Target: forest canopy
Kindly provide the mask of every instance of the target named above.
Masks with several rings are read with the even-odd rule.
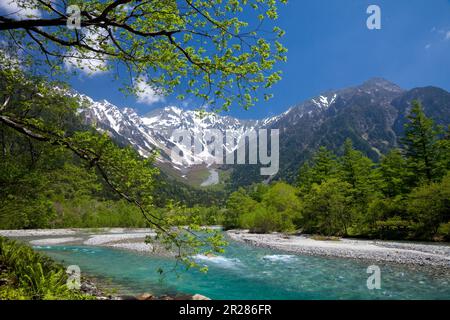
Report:
[[[360,151],[354,149],[352,142],[349,138],[342,147],[342,154],[339,156],[324,147],[319,148],[311,159],[302,165],[299,170],[296,188],[282,183],[277,183],[271,186],[257,185],[246,190],[242,188],[230,196],[227,203],[228,214],[225,221],[226,226],[232,228],[247,228],[254,232],[287,232],[298,231],[330,237],[343,236],[390,239],[450,240],[450,129],[436,126],[433,120],[426,116],[419,101],[413,101],[405,127],[402,148],[394,149],[382,157],[380,163],[375,163]],[[279,207],[276,203],[285,204]]]
[[[21,60],[44,72],[60,72],[83,69],[91,73],[113,71],[128,91],[142,90],[141,82],[156,92],[165,95],[175,93],[182,99],[187,94],[200,98],[205,106],[227,109],[234,103],[245,108],[252,106],[262,97],[266,99],[271,98],[270,87],[281,79],[281,73],[275,69],[277,63],[286,61],[286,50],[280,41],[284,33],[274,22],[278,17],[278,5],[286,0],[214,1],[194,0],[109,0],[58,1],[36,0],[16,0],[14,13],[0,16],[0,37],[1,48],[7,55]]]
[[[145,225],[154,228],[158,233],[158,240],[176,249],[178,257],[191,265],[187,258],[200,251],[221,251],[225,244],[217,234],[199,238],[196,232],[201,227],[192,222],[187,229],[177,228],[176,221],[166,210],[155,210],[154,191],[157,169],[153,165],[154,155],[145,160],[130,147],[120,147],[106,134],[86,126],[78,119],[80,106],[63,84],[49,82],[49,76],[58,76],[68,71],[113,72],[128,92],[135,93],[144,87],[162,95],[177,94],[181,100],[187,93],[203,100],[201,106],[208,106],[217,110],[228,110],[234,103],[244,108],[254,105],[260,97],[270,99],[270,87],[280,79],[280,72],[275,70],[276,63],[286,61],[286,50],[279,41],[284,32],[273,23],[278,17],[277,6],[285,0],[228,1],[176,0],[120,0],[108,1],[98,0],[76,1],[17,0],[9,4],[13,11],[0,16],[1,109],[0,116],[2,147],[1,182],[2,220],[13,227],[38,227],[55,225],[55,211],[64,216],[68,208],[81,208],[95,199],[100,199],[98,211],[113,212],[103,200],[108,201],[111,195],[105,196],[104,186],[123,202],[135,206],[129,212],[134,218],[136,210],[143,216]],[[24,194],[19,191],[18,185],[29,188],[29,193]],[[85,187],[75,192],[79,183]]]

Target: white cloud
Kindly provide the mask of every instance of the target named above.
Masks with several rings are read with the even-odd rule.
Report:
[[[431,48],[431,44],[427,44],[425,47],[426,51],[427,50]]]
[[[156,103],[165,101],[164,96],[153,87],[149,84],[147,78],[143,76],[138,77],[140,78],[134,79],[134,89],[136,90],[137,100],[140,103],[151,105]]]
[[[64,59],[65,66],[69,70],[79,69],[79,70],[87,75],[93,76],[105,72],[104,68],[106,67],[106,61],[100,56],[93,53],[85,54],[81,54],[74,50],[69,53],[71,56]]]
[[[446,40],[450,40],[450,31],[447,31],[445,38]]]
[[[29,1],[7,0],[0,0],[0,9],[5,12],[8,16],[15,19],[32,18],[41,18],[41,13],[38,9],[34,8],[33,2]]]
[[[0,46],[0,68],[4,69],[17,70],[22,70],[22,65],[19,59],[19,55],[14,56],[2,48]]]
[[[75,49],[71,49],[67,54],[69,56],[64,59],[65,66],[68,70],[72,70],[77,69],[86,74],[90,76],[97,75],[105,72],[105,68],[107,67],[107,61],[103,55],[92,51],[82,52]],[[87,29],[83,29],[85,33],[84,36],[83,43],[97,50],[100,49],[99,43],[104,36],[101,32],[94,30]]]

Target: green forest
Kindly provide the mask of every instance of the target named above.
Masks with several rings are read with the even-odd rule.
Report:
[[[1,161],[0,166],[0,228],[6,229],[56,228],[67,227],[143,227],[148,224],[140,209],[130,197],[131,192],[141,200],[145,199],[153,210],[160,212],[171,212],[176,204],[181,203],[185,206],[191,206],[200,203],[213,207],[220,197],[217,191],[204,191],[187,186],[170,179],[153,166],[153,157],[146,159],[139,156],[135,150],[127,146],[121,147],[104,134],[98,133],[95,129],[84,124],[77,111],[80,107],[77,100],[62,93],[52,92],[52,86],[64,87],[64,83],[48,83],[41,77],[29,78],[16,71],[1,71],[1,85],[3,100],[13,93],[14,97],[2,111],[4,115],[0,124]],[[100,163],[100,153],[105,162]]]
[[[190,187],[167,177],[154,164],[157,153],[144,159],[130,146],[120,145],[106,133],[86,124],[79,112],[86,107],[70,94],[71,90],[63,81],[52,80],[45,71],[53,75],[66,73],[62,66],[68,47],[80,53],[79,65],[93,53],[101,54],[102,60],[125,64],[131,74],[145,75],[147,70],[160,70],[160,76],[148,79],[149,84],[165,89],[165,94],[170,94],[187,79],[187,93],[204,99],[218,111],[228,110],[233,103],[245,109],[256,104],[260,98],[271,99],[270,88],[282,78],[275,66],[286,61],[287,49],[278,41],[285,34],[277,25],[273,26],[270,40],[258,38],[244,46],[235,43],[243,39],[239,30],[248,24],[237,19],[230,19],[219,10],[211,10],[222,5],[221,1],[211,3],[200,1],[198,6],[217,16],[215,21],[198,15],[201,10],[192,4],[179,16],[162,14],[174,11],[173,2],[143,5],[135,4],[144,17],[150,14],[151,5],[157,5],[160,11],[146,19],[123,20],[129,13],[120,11],[121,0],[108,5],[94,0],[85,9],[93,12],[85,16],[91,26],[102,28],[114,27],[123,31],[119,37],[106,41],[98,49],[66,30],[66,18],[56,19],[52,28],[45,31],[39,30],[42,20],[27,20],[30,29],[23,33],[21,24],[9,19],[4,20],[3,27],[14,37],[0,59],[0,184],[0,229],[19,229],[77,227],[84,228],[111,227],[153,227],[165,241],[184,248],[202,247],[205,242],[174,227],[187,224],[193,231],[204,225],[222,225],[226,228],[246,228],[256,232],[302,232],[330,236],[352,236],[379,238],[449,240],[449,164],[450,158],[449,129],[437,127],[424,113],[419,102],[414,100],[399,148],[385,155],[377,164],[352,146],[352,141],[348,140],[336,155],[322,147],[305,163],[298,163],[299,171],[296,185],[279,181],[231,190],[204,190]],[[219,54],[217,59],[210,59],[203,47],[190,47],[193,38],[208,25],[215,26],[207,32],[210,47]],[[255,5],[249,10],[263,10],[258,19],[274,22],[278,17],[277,6],[287,1],[276,1],[257,1],[264,6],[264,10]],[[41,54],[24,56],[20,67],[14,50],[23,46]],[[239,2],[232,1],[222,9],[231,14],[244,11]],[[224,245],[215,235],[205,241],[216,251]],[[173,31],[148,34],[147,30],[160,30],[162,25]],[[113,64],[107,64],[104,71],[114,71]],[[94,27],[92,32],[102,33]]]
[[[0,225],[1,229],[131,227],[154,227],[147,216],[168,225],[222,225],[226,228],[244,228],[259,233],[274,232],[300,232],[328,236],[345,236],[392,239],[449,240],[450,233],[450,145],[448,128],[437,127],[424,113],[419,102],[414,101],[399,149],[392,150],[377,164],[352,146],[352,140],[347,140],[337,155],[321,146],[311,159],[300,166],[296,185],[280,181],[243,187],[232,193],[195,189],[169,179],[159,172],[150,159],[143,159],[131,147],[119,147],[106,135],[84,125],[77,112],[79,107],[76,100],[50,89],[55,83],[50,84],[40,78],[29,79],[14,72],[2,72],[2,90],[5,98],[13,89],[16,108],[12,110],[3,109],[16,119],[17,128],[0,123],[1,160],[0,165]],[[48,128],[54,126],[60,135],[48,134]],[[41,141],[29,135],[39,135]],[[31,86],[30,81],[38,85]]]
[[[314,34],[294,29],[289,31],[293,59],[317,62],[323,70],[310,71],[288,63],[284,26],[299,26],[297,13],[286,7],[288,0],[150,0],[86,0],[53,1],[7,0],[0,4],[0,230],[83,228],[87,230],[52,230],[47,234],[70,233],[100,234],[99,228],[148,228],[152,230],[134,230],[140,238],[126,238],[127,244],[137,244],[158,257],[157,261],[174,260],[174,273],[183,268],[207,273],[208,267],[199,257],[220,260],[227,247],[229,238],[223,230],[243,229],[259,234],[278,232],[281,236],[302,234],[317,240],[337,240],[345,238],[450,242],[450,128],[448,118],[448,92],[439,88],[414,91],[414,98],[401,88],[384,80],[353,100],[337,94],[290,108],[302,111],[285,122],[269,122],[288,137],[282,145],[279,176],[266,177],[258,174],[254,165],[219,168],[221,183],[211,187],[185,183],[184,169],[169,165],[168,149],[179,142],[168,139],[153,142],[153,138],[165,130],[156,125],[151,128],[144,121],[153,112],[177,104],[201,117],[267,106],[274,95],[289,91],[296,94],[274,102],[271,112],[259,113],[252,128],[271,129],[262,116],[279,112],[281,106],[329,86],[348,83],[379,72],[382,68],[360,72],[367,61],[367,52],[360,53],[361,61],[346,60],[358,67],[345,78],[322,62],[336,56],[328,48],[338,48],[343,39],[335,36],[315,38]],[[27,300],[57,299],[86,300],[100,298],[90,291],[69,289],[66,283],[69,277],[63,265],[38,252],[43,248],[24,237],[17,240],[7,239],[15,232],[6,232],[0,239],[0,299]],[[264,276],[248,278],[220,272],[220,294],[250,291],[284,291],[289,299],[291,292],[267,256],[258,259],[250,265]],[[89,114],[94,105],[106,108],[104,97],[129,108],[113,107],[127,114],[122,123],[104,111],[108,126]],[[144,278],[142,284],[154,284],[156,289],[166,280],[170,293],[180,288],[171,285],[165,268],[157,266],[158,282]],[[411,62],[384,74],[406,79],[417,69]],[[314,274],[301,286],[307,298],[318,273],[328,271],[328,260],[324,269],[313,262]],[[252,113],[234,122],[223,120],[224,127],[246,127]],[[326,58],[304,48],[327,42]],[[282,92],[276,87],[286,69],[292,73]],[[313,287],[321,292],[339,291],[337,276],[330,287]],[[217,168],[204,166],[196,174],[199,181]],[[267,263],[278,273],[276,277],[260,270],[259,263]],[[295,13],[292,23],[278,22],[282,12]],[[405,83],[435,83],[419,72],[418,78]],[[308,27],[323,20],[309,13]],[[132,118],[126,109],[136,115],[135,126],[122,125]],[[218,284],[212,281],[206,285],[196,282],[195,291]],[[111,256],[105,255],[107,264],[120,269]],[[140,279],[122,271],[125,281]],[[305,81],[321,83],[319,87],[303,86]],[[381,56],[376,59],[383,63],[397,60]],[[128,269],[132,256],[127,253],[124,266]],[[367,12],[363,10],[359,24],[363,27]],[[142,141],[146,145],[145,152],[136,151]],[[137,274],[148,272],[147,261]],[[428,44],[426,50],[431,52],[439,46]],[[420,287],[413,285],[401,298]],[[228,283],[252,284],[235,288]],[[284,260],[277,260],[289,276]],[[333,75],[334,82],[327,81],[324,74]],[[327,126],[319,127],[327,118],[331,119]],[[165,121],[155,116],[157,125]],[[362,285],[354,282],[350,290]],[[343,118],[342,113],[357,115]],[[218,124],[211,119],[211,129]],[[119,137],[124,131],[131,135]]]
[[[240,189],[229,197],[227,204],[228,213],[224,224],[231,228],[247,228],[254,232],[293,232],[300,230],[305,233],[327,236],[345,236],[386,239],[450,240],[450,149],[449,130],[435,126],[432,119],[426,117],[419,102],[414,100],[405,129],[405,135],[401,142],[403,148],[392,150],[381,159],[380,163],[375,163],[361,152],[353,148],[351,140],[347,140],[342,148],[342,155],[338,156],[323,147],[316,152],[312,159],[300,167],[296,185],[292,186],[282,182],[277,182],[270,186],[258,185],[248,189]]]

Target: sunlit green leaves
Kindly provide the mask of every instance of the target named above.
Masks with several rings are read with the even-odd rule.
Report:
[[[160,87],[169,95],[178,87],[204,100],[203,104],[219,109],[226,109],[235,104],[248,108],[256,103],[259,92],[267,98],[272,94],[264,91],[281,79],[279,71],[274,70],[278,61],[285,61],[287,52],[279,40],[285,32],[272,24],[278,17],[278,6],[286,0],[254,0],[250,1],[226,0],[169,0],[131,1],[124,5],[117,6],[103,16],[105,9],[116,1],[89,0],[85,1],[72,1],[68,4],[78,4],[82,10],[84,27],[80,30],[70,30],[63,24],[51,28],[29,29],[25,32],[21,29],[8,30],[16,37],[12,45],[22,43],[31,50],[41,51],[40,55],[33,54],[32,65],[49,64],[53,71],[64,71],[61,67],[69,61],[86,72],[115,71],[118,64],[126,67],[134,78],[144,75],[152,86]],[[32,2],[33,9],[45,10],[50,17],[59,18],[56,13],[40,2]],[[121,78],[130,91],[135,90],[128,80]],[[274,30],[262,34],[263,29]],[[56,4],[50,3],[53,9]]]
[[[155,242],[189,266],[197,266],[192,260],[192,256],[206,252],[222,252],[225,243],[218,232],[200,227],[202,220],[185,220],[185,224],[179,225],[183,220],[183,211],[178,208],[169,211],[154,207],[154,198],[158,196],[154,190],[159,171],[153,164],[156,154],[144,159],[132,147],[120,147],[105,133],[101,134],[94,128],[83,124],[78,114],[82,107],[76,97],[71,96],[63,86],[56,83],[49,83],[38,77],[26,77],[21,71],[8,69],[0,72],[0,101],[10,101],[0,112],[0,122],[2,149],[0,168],[0,223],[14,228],[27,227],[51,227],[56,218],[56,212],[67,212],[68,200],[73,200],[72,205],[78,200],[80,205],[78,210],[86,204],[86,196],[99,190],[97,179],[101,180],[116,200],[123,199],[115,205],[119,208],[126,202],[137,210],[124,209],[122,214],[129,212],[131,217],[141,226],[141,221],[135,220],[138,211],[146,226],[154,229],[157,235],[154,239],[147,239]],[[106,211],[102,204],[89,208],[93,211],[85,216],[92,217]],[[70,159],[79,165],[61,165]],[[60,203],[57,210],[52,204],[56,197]],[[97,202],[92,199],[87,203],[93,205]]]

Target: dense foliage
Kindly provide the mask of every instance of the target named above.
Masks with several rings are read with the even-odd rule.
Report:
[[[258,185],[247,191],[242,188],[230,196],[227,203],[227,213],[224,224],[226,228],[239,227],[249,229],[254,232],[259,232],[261,233],[273,231],[291,231],[295,230],[295,226],[300,217],[300,201],[297,195],[297,191],[293,186],[280,182],[270,186]]]
[[[66,284],[68,277],[63,266],[55,263],[47,257],[33,251],[32,248],[14,241],[0,237],[0,300],[66,300],[93,299],[93,297],[83,294],[79,291],[69,289]]]
[[[278,5],[287,0],[252,0],[246,1],[224,0],[150,0],[146,1],[132,0],[92,0],[46,1],[14,0],[15,15],[0,14],[0,49],[12,57],[19,53],[19,59],[34,66],[39,66],[43,73],[63,71],[66,64],[72,70],[82,70],[93,73],[108,71],[114,72],[131,92],[152,90],[161,95],[180,93],[180,98],[184,97],[183,93],[198,97],[206,105],[214,106],[218,109],[227,109],[234,102],[247,109],[262,97],[267,99],[271,96],[269,88],[280,79],[280,72],[273,69],[276,63],[286,60],[286,50],[280,42],[284,32],[273,23],[278,17]]]
[[[229,109],[234,102],[244,108],[250,107],[260,98],[269,99],[271,86],[280,80],[280,72],[274,69],[276,64],[286,60],[286,50],[279,40],[285,33],[273,23],[278,17],[278,5],[287,0],[223,1],[179,0],[155,1],[117,0],[59,1],[38,1],[18,0],[4,6],[14,8],[15,12],[0,14],[0,128],[1,132],[0,203],[0,226],[11,228],[52,227],[68,223],[81,226],[103,224],[148,225],[158,233],[158,240],[178,249],[179,257],[183,259],[204,250],[222,251],[223,243],[216,234],[200,239],[194,233],[198,226],[193,224],[187,229],[177,228],[170,210],[155,209],[173,189],[164,188],[158,202],[154,200],[157,170],[152,164],[155,157],[144,159],[130,147],[119,148],[106,134],[99,134],[95,129],[81,126],[77,118],[80,106],[70,96],[62,84],[48,83],[44,79],[29,75],[59,75],[66,70],[96,72],[115,71],[125,83],[123,87],[133,93],[151,91],[160,96],[177,93],[184,100],[184,93],[196,98],[200,107],[207,105],[219,110]],[[136,211],[140,213],[144,220],[137,219]],[[118,212],[127,214],[117,216]]]
[[[258,232],[303,230],[303,232],[333,236],[355,236],[391,239],[433,239],[450,240],[450,199],[449,132],[435,126],[432,120],[426,117],[419,102],[414,101],[405,128],[405,135],[402,149],[395,149],[383,157],[380,163],[375,163],[361,152],[354,149],[351,140],[347,140],[343,147],[343,154],[339,157],[323,147],[318,150],[311,160],[300,168],[296,188],[282,183],[277,183],[270,186],[258,185],[247,190],[241,189],[230,196],[227,205],[226,227],[246,228]]]
[[[341,157],[323,147],[318,150],[313,157],[300,168],[296,187],[280,182],[269,185],[261,184],[234,192],[227,200],[226,209],[220,209],[220,203],[207,201],[212,198],[224,198],[214,193],[191,192],[188,187],[169,182],[157,183],[153,176],[158,173],[131,149],[118,148],[106,137],[86,128],[76,114],[77,106],[65,96],[48,94],[43,84],[36,92],[31,91],[23,78],[22,84],[3,88],[4,92],[21,89],[23,97],[14,101],[14,111],[4,107],[3,114],[15,117],[26,124],[33,119],[32,128],[39,128],[39,120],[49,126],[57,122],[64,138],[86,149],[101,151],[103,157],[86,162],[69,148],[33,139],[4,124],[0,124],[0,139],[2,147],[0,167],[0,227],[7,229],[73,227],[147,227],[149,222],[142,213],[141,203],[147,202],[149,206],[143,210],[150,210],[155,220],[164,217],[164,225],[180,226],[223,225],[228,228],[245,228],[257,232],[283,231],[288,232],[297,230],[330,236],[337,235],[365,236],[381,238],[448,239],[449,235],[450,152],[449,131],[435,126],[432,120],[426,117],[419,103],[415,101],[408,117],[402,149],[393,149],[376,164],[360,151],[355,150],[350,140],[345,141]],[[27,103],[27,96],[43,92],[41,101],[36,97],[32,106]],[[108,170],[99,170],[95,165],[101,162]],[[180,198],[190,199],[190,203],[179,202]],[[46,113],[51,102],[53,111]],[[129,198],[139,199],[138,205]],[[199,201],[195,205],[196,193]]]
[[[224,244],[215,233],[199,239],[194,232],[200,227],[192,221],[188,229],[176,228],[177,224],[168,210],[156,206],[154,196],[159,196],[156,189],[158,170],[153,164],[154,157],[143,159],[131,146],[119,147],[109,136],[83,124],[78,112],[81,107],[75,99],[68,95],[65,87],[58,83],[50,83],[39,77],[26,76],[18,70],[1,70],[0,99],[5,102],[0,111],[0,142],[2,147],[0,157],[0,228],[7,228],[92,227],[110,226],[151,227],[158,233],[158,241],[176,249],[180,258],[190,264],[189,258],[194,253],[206,251],[221,251]]]

